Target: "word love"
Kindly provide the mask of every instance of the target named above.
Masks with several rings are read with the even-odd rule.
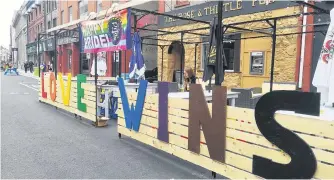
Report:
[[[70,106],[71,84],[72,86],[71,81],[72,77],[70,73],[68,73],[67,78],[67,88],[64,87],[64,82],[63,77],[61,73],[58,73],[58,77],[60,84],[61,89],[62,101],[65,106]],[[78,76],[77,74],[77,109],[83,112],[87,112],[87,108],[85,103],[82,103],[81,99],[84,97],[85,91],[81,86],[82,83],[86,83],[86,76],[84,75],[79,74]],[[57,93],[57,83],[54,72],[51,72],[49,78],[49,87],[50,99],[54,102],[56,101]],[[42,94],[42,98],[47,99],[48,95],[46,91],[45,90],[45,80],[44,73],[41,73],[41,82]]]

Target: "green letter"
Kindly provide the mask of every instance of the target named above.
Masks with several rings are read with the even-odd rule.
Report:
[[[80,74],[78,75],[77,76],[77,106],[78,110],[85,112],[87,111],[86,104],[81,102],[81,98],[85,97],[84,96],[84,89],[81,88],[81,83],[86,83],[86,76],[81,74]]]

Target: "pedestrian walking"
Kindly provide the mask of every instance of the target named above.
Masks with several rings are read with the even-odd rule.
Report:
[[[28,62],[26,62],[28,61],[24,62],[24,67],[25,73],[27,73],[28,67]]]
[[[33,68],[34,64],[31,60],[29,63],[29,68],[31,73],[33,73]]]

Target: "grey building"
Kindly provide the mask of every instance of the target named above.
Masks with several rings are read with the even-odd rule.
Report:
[[[45,27],[46,29],[50,29],[57,26],[57,12],[58,2],[54,0],[45,0],[44,2],[43,0],[44,6],[44,10],[45,16],[44,21],[45,19]]]
[[[27,59],[26,51],[27,37],[27,21],[25,13],[26,9],[25,7],[25,3],[23,3],[18,11],[15,12],[12,23],[13,30],[13,34],[12,48],[16,48],[16,50],[12,51],[14,63],[18,68],[24,68],[23,65],[24,63]]]

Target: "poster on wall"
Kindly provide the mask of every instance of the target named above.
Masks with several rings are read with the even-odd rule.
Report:
[[[334,10],[333,8],[330,12],[330,22],[328,30],[324,40],[320,55],[315,72],[312,83],[317,89],[317,92],[321,93],[321,104],[327,106],[334,106],[334,61],[333,63],[334,57]]]
[[[106,74],[107,69],[106,58],[106,52],[100,52],[98,53],[97,54],[97,72],[98,76],[105,76]],[[92,63],[91,69],[91,73],[89,74],[94,75],[95,75],[95,58]]]
[[[116,13],[105,19],[101,20],[91,20],[82,22],[80,26],[80,33],[82,52],[87,53],[96,53],[104,51],[113,51],[131,49],[131,14],[130,9],[125,9]]]

